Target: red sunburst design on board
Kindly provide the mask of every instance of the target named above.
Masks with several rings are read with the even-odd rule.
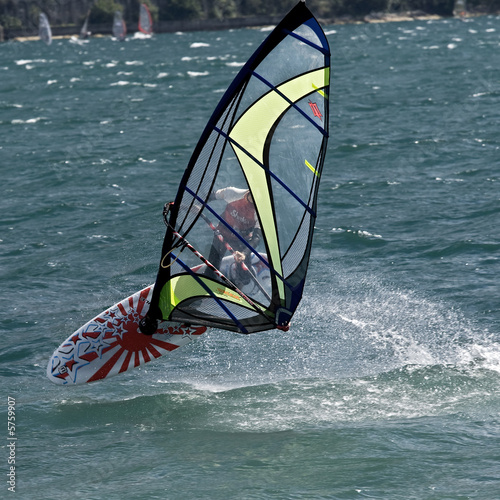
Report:
[[[111,357],[88,381],[89,382],[105,378],[125,354],[125,357],[120,366],[119,373],[126,371],[132,362],[134,367],[140,366],[142,357],[145,363],[161,356],[160,350],[172,351],[178,347],[177,345],[142,334],[138,329],[138,325],[140,317],[137,311],[132,311],[120,317],[116,316],[108,321],[104,327],[109,330],[104,335],[103,339],[108,345],[103,350],[103,354],[114,349],[116,350]]]
[[[51,367],[52,376],[67,383],[91,382],[105,378],[111,374],[121,373],[131,368],[139,366],[176,349],[185,342],[180,342],[180,337],[190,337],[200,335],[206,331],[206,327],[193,327],[174,323],[162,324],[154,336],[143,335],[138,329],[139,322],[146,311],[151,288],[147,288],[109,309],[84,326],[79,332],[74,334],[58,350]],[[177,337],[177,340],[167,341]]]

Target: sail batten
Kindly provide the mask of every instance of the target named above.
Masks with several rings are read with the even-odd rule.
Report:
[[[324,32],[303,2],[299,2],[252,55],[228,88],[208,122],[194,151],[180,184],[175,200],[165,216],[167,225],[160,266],[148,315],[157,319],[205,325],[243,333],[250,333],[277,328],[286,329],[301,299],[307,272],[317,208],[317,197],[328,137],[330,62],[329,46]],[[192,251],[179,256],[186,245]]]
[[[285,33],[290,36],[295,38],[321,52],[324,54],[329,56],[329,48],[326,48],[316,44],[309,40],[293,32],[286,30],[284,30]]]

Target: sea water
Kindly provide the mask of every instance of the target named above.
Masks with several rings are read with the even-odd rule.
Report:
[[[381,499],[500,499],[500,78],[500,20],[498,16],[369,25],[325,26],[332,51],[331,136],[321,185],[314,243],[305,294],[288,333],[275,331],[245,336],[213,329],[196,342],[138,370],[86,387],[60,388],[45,379],[46,364],[54,349],[73,331],[108,306],[154,281],[164,234],[162,204],[173,199],[185,167],[210,114],[239,69],[268,33],[263,30],[158,34],[147,40],[93,38],[83,45],[56,39],[50,47],[38,42],[0,44],[1,291],[0,402],[2,498],[43,499]]]

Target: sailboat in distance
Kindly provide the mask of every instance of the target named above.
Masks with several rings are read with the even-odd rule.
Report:
[[[52,44],[52,33],[49,21],[45,13],[41,12],[39,16],[39,37],[42,41],[48,45]]]
[[[454,2],[453,15],[455,17],[465,17],[467,12],[466,11],[467,9],[466,4],[466,0],[455,0]]]
[[[86,16],[78,37],[74,36],[71,37],[69,41],[74,44],[81,45],[88,43],[91,33],[88,29],[88,24],[90,15],[90,11],[89,9]]]
[[[90,14],[90,9],[87,13],[85,20],[80,31],[79,38],[80,40],[84,40],[88,39],[91,34],[92,33],[88,31],[88,25]]]
[[[147,5],[143,3],[140,7],[138,26],[138,32],[134,33],[134,38],[150,38],[153,32],[152,28],[153,26],[152,17],[149,9]]]
[[[112,30],[113,37],[118,40],[121,41],[125,40],[127,31],[126,24],[123,19],[121,11],[116,11],[114,15]]]

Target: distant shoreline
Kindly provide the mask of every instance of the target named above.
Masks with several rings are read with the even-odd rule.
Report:
[[[231,29],[258,28],[269,26],[274,26],[280,22],[281,16],[261,17],[235,18],[220,20],[215,19],[207,20],[159,22],[155,24],[155,33],[168,33],[202,31],[219,31]],[[420,21],[447,19],[453,19],[454,17],[426,13],[422,11],[410,11],[401,13],[392,13],[388,12],[374,13],[361,17],[346,16],[330,19],[318,19],[322,25],[372,24],[380,23]],[[0,41],[31,41],[39,39],[38,35],[31,30],[29,34],[24,30],[5,30],[4,35],[5,40]],[[53,39],[67,39],[73,37],[78,37],[78,26],[68,26],[60,27],[56,26],[52,28]],[[98,25],[89,28],[92,32],[91,37],[102,37],[111,35],[111,26]],[[477,17],[487,15],[499,15],[499,12],[467,12],[462,18]],[[136,29],[129,27],[129,33],[133,33]]]
[[[359,18],[348,16],[325,21],[326,24],[335,24],[339,25],[344,24],[369,24],[393,22],[423,21],[430,20],[453,19],[465,19],[474,17],[478,17],[490,15],[500,15],[500,12],[468,11],[462,16],[446,16],[428,13],[418,10],[420,11],[408,11],[399,13],[389,12],[379,12],[370,14]]]

